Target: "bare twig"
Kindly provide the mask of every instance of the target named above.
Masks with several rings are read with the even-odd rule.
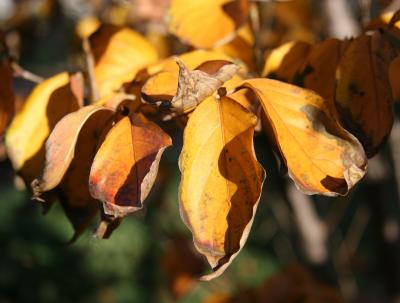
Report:
[[[43,81],[44,79],[41,77],[31,72],[26,70],[23,68],[16,62],[12,60],[11,59],[10,65],[13,71],[15,76],[35,83],[39,83]]]
[[[90,100],[93,102],[99,99],[99,94],[96,82],[94,70],[95,66],[95,63],[92,51],[88,39],[84,39],[83,42],[83,49],[85,53],[86,60],[87,74],[89,82],[90,90]]]

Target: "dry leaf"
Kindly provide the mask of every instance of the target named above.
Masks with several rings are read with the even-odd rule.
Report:
[[[46,142],[46,160],[43,172],[39,178],[34,180],[32,184],[33,194],[37,197],[42,193],[50,190],[56,187],[61,181],[75,156],[79,157],[81,155],[75,155],[75,148],[80,133],[85,126],[89,119],[94,119],[99,122],[100,120],[99,127],[104,122],[110,119],[114,112],[111,110],[100,106],[92,105],[84,107],[77,111],[67,115],[59,121]],[[94,115],[100,117],[93,117]]]
[[[172,0],[169,13],[169,30],[185,42],[197,48],[212,48],[218,44],[220,45],[230,41],[235,37],[235,31],[246,22],[249,8],[248,0]]]
[[[13,72],[9,64],[6,60],[0,60],[0,137],[2,137],[14,114],[15,100],[13,92],[12,84],[13,76]]]
[[[138,33],[128,28],[111,25],[102,25],[95,33],[91,35],[89,39],[91,48],[95,62],[95,78],[100,97],[103,97],[121,88],[122,84],[133,80],[139,70],[143,68],[147,65],[155,62],[158,58],[156,49],[142,36]]]
[[[80,106],[81,98],[76,96],[71,87],[69,73],[61,73],[46,80],[36,86],[24,104],[22,109],[16,116],[12,122],[7,132],[5,141],[8,155],[12,163],[14,168],[25,180],[28,184],[40,174],[44,162],[45,152],[44,143],[57,122],[64,116],[69,113],[77,110]]]
[[[315,45],[310,50],[304,66],[293,81],[294,84],[310,89],[318,93],[322,98],[328,102],[328,106],[331,112],[336,115],[336,108],[334,104],[334,99],[336,84],[336,70],[344,50],[348,43],[340,40],[331,38]]]
[[[201,279],[209,280],[218,276],[226,269],[242,248],[248,236],[260,197],[264,176],[264,170],[257,161],[253,147],[253,134],[257,118],[229,97],[222,97],[220,101],[212,96],[201,103],[191,115],[184,132],[184,140],[182,152],[180,158],[180,169],[182,173],[180,188],[180,209],[182,219],[192,232],[195,245],[198,251],[205,256],[215,272]]]
[[[275,136],[276,141],[288,168],[290,177],[294,180],[299,188],[306,194],[321,194],[331,196],[344,195],[365,175],[366,159],[362,147],[355,137],[340,127],[330,112],[325,101],[314,92],[281,82],[267,79],[251,79],[245,81],[243,86],[251,88],[259,98]]]
[[[89,186],[91,195],[96,199],[102,201],[105,213],[113,218],[123,217],[128,214],[142,208],[143,202],[149,193],[157,175],[158,167],[161,156],[166,147],[172,144],[170,137],[159,127],[154,123],[148,120],[142,114],[134,114],[129,117],[125,117],[116,124],[111,129],[97,153],[91,168]]]
[[[393,123],[393,98],[390,83],[388,77],[388,66],[392,59],[391,51],[387,49],[380,34],[377,33],[372,36],[364,35],[353,40],[347,48],[343,55],[337,70],[336,76],[337,84],[335,98],[335,104],[343,126],[360,140],[368,156],[371,157],[376,154],[379,148],[386,140],[391,130]]]
[[[155,76],[146,83],[142,90],[142,99],[149,103],[154,103],[163,108],[171,110],[179,114],[186,113],[192,110],[205,99],[215,93],[222,85],[233,77],[238,72],[239,67],[233,63],[221,60],[215,61],[207,61],[201,64],[197,69],[190,71],[179,58],[175,58],[179,68],[179,75],[177,80],[174,73],[165,72]],[[169,99],[172,93],[173,98]]]

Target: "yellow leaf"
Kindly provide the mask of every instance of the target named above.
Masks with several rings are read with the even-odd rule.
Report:
[[[211,48],[216,45],[225,43],[231,40],[235,37],[235,33],[238,28],[246,22],[249,8],[248,0],[172,0],[169,13],[169,31],[177,36],[185,42],[197,48]]]
[[[75,29],[76,35],[82,40],[89,37],[92,34],[99,28],[101,24],[98,18],[91,16],[82,19],[76,24]]]
[[[81,102],[71,89],[70,82],[70,76],[66,73],[61,73],[46,80],[36,86],[28,98],[23,107],[12,122],[7,132],[5,141],[7,152],[15,170],[29,183],[38,176],[44,163],[44,144],[51,131],[59,120],[65,115],[78,109]]]
[[[128,28],[109,25],[102,25],[89,39],[95,62],[95,77],[98,90],[101,98],[117,90],[126,82],[133,80],[139,70],[152,63],[156,62],[158,55],[156,49],[142,36],[138,33]]]
[[[184,140],[182,152],[180,158],[180,168],[182,175],[179,194],[181,217],[192,233],[195,245],[198,251],[205,256],[215,272],[202,278],[208,280],[217,277],[228,267],[245,243],[250,230],[261,193],[262,184],[264,179],[264,170],[257,161],[253,147],[253,134],[257,119],[239,104],[228,97],[223,97],[219,100],[211,96],[201,103],[191,115],[184,132]]]
[[[143,207],[143,202],[149,193],[157,175],[159,162],[162,154],[166,147],[170,146],[172,142],[169,136],[158,126],[154,123],[148,120],[142,114],[134,114],[129,117],[125,117],[116,124],[111,129],[97,153],[93,162],[90,174],[90,181],[89,186],[91,195],[95,198],[103,202],[104,213],[114,218],[120,218]]]
[[[392,59],[391,50],[387,49],[383,40],[380,34],[377,33],[372,36],[363,35],[351,41],[343,55],[337,70],[336,75],[337,87],[336,85],[335,103],[342,125],[359,139],[369,157],[374,155],[387,138],[391,130],[393,123],[393,98],[390,84],[388,76],[388,66]]]
[[[321,194],[330,196],[339,195],[344,195],[365,175],[366,161],[364,152],[360,144],[355,137],[340,127],[330,112],[325,101],[314,92],[281,82],[267,79],[252,79],[244,81],[244,86],[252,89],[259,99],[269,122],[279,148],[288,168],[290,176],[304,193],[311,194]]]

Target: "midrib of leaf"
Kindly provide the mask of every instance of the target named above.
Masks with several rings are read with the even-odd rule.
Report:
[[[226,199],[229,205],[231,206],[231,204],[230,199],[231,195],[227,178],[228,178],[228,164],[226,156],[225,147],[225,140],[226,142],[225,134],[225,130],[223,122],[224,122],[221,101],[222,103],[222,98],[220,99],[215,99],[215,102],[217,102],[217,106],[219,117],[221,128],[220,126],[221,131],[221,135],[222,151],[224,159],[224,161],[226,177],[223,177],[225,180],[227,196],[228,198]],[[215,228],[213,228],[213,237],[212,244],[214,248],[214,242]]]
[[[138,191],[137,198],[141,203],[141,187],[139,183],[138,169],[139,169],[138,165],[137,165],[134,140],[135,140],[134,131],[135,127],[132,123],[130,119],[131,118],[128,118],[129,122],[129,126],[131,131],[131,136],[132,150],[133,164],[135,168],[134,171],[136,179],[136,190]]]

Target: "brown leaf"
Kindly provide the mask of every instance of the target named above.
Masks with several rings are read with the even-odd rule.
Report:
[[[14,114],[15,100],[12,87],[13,72],[7,60],[0,60],[0,137],[2,137]]]
[[[241,105],[228,97],[223,97],[219,100],[214,97],[209,97],[197,107],[190,117],[184,132],[184,141],[180,159],[180,168],[182,175],[179,192],[181,217],[192,233],[196,249],[205,256],[215,272],[201,278],[205,280],[210,280],[222,274],[239,252],[245,243],[249,233],[260,197],[265,174],[263,169],[257,161],[253,147],[253,134],[257,119]]]
[[[318,93],[326,101],[331,112],[336,115],[336,108],[334,104],[334,99],[336,84],[336,70],[347,43],[347,42],[332,38],[315,45],[310,50],[304,66],[292,83],[312,90]]]
[[[380,33],[376,33],[372,36],[364,35],[353,40],[344,53],[338,68],[336,75],[337,84],[335,98],[335,104],[339,114],[342,125],[360,140],[368,156],[371,157],[376,154],[379,148],[386,140],[391,130],[393,123],[393,98],[390,83],[388,77],[388,70],[389,64],[393,58],[392,52],[384,42]]]
[[[344,195],[365,175],[366,161],[364,152],[360,144],[355,137],[340,127],[330,112],[325,101],[318,95],[311,91],[278,81],[266,79],[252,79],[244,81],[243,86],[252,89],[259,99],[266,115],[275,139],[288,168],[290,177],[295,181],[297,186],[306,194],[321,194],[331,196]]]
[[[160,128],[154,123],[148,120],[142,114],[134,114],[129,117],[125,117],[116,124],[111,129],[97,153],[91,168],[89,186],[91,195],[96,199],[102,201],[105,213],[115,218],[122,217],[143,207],[143,202],[151,190],[157,174],[159,162],[162,154],[166,147],[172,144],[170,137]]]

